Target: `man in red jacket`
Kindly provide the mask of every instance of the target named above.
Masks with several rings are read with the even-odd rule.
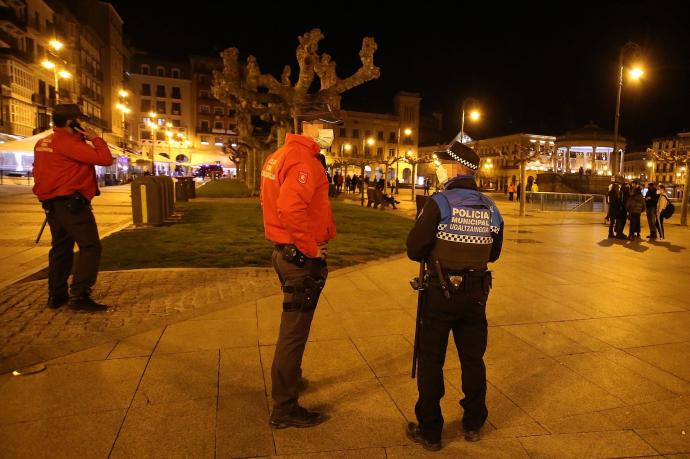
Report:
[[[284,145],[268,157],[262,169],[261,200],[266,238],[275,244],[272,260],[284,293],[280,330],[271,371],[273,408],[269,424],[275,428],[316,426],[326,419],[323,414],[300,407],[298,402],[299,392],[306,387],[306,380],[302,378],[301,363],[315,309],[328,273],[326,265],[327,242],[335,236],[335,226],[328,197],[329,186],[320,150],[332,145],[333,131],[327,128],[327,123],[337,123],[336,118],[304,114],[301,135],[288,134]]]
[[[52,239],[49,255],[49,291],[48,308],[58,308],[69,301],[69,307],[76,310],[103,311],[108,307],[94,302],[89,293],[96,281],[100,260],[101,248],[97,225],[89,203],[99,193],[94,165],[110,166],[113,160],[106,142],[91,129],[81,127],[79,120],[88,119],[77,104],[59,104],[54,108],[53,119],[54,129],[52,134],[38,141],[34,150],[34,170],[35,185],[33,189],[46,213]],[[79,250],[69,295],[67,283],[72,270],[74,245],[76,241]],[[88,145],[85,140],[92,141],[93,147]]]

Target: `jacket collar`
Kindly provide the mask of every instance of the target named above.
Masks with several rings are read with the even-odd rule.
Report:
[[[80,134],[76,132],[69,132],[68,128],[64,128],[56,127],[52,129],[55,134],[74,137],[80,139],[81,139],[81,134]]]
[[[457,188],[477,190],[477,186],[475,181],[475,177],[470,175],[459,175],[449,180],[446,185],[445,190],[457,189]]]
[[[320,148],[318,144],[312,139],[306,136],[302,135],[291,134],[287,134],[285,145],[295,144],[295,143],[307,148],[316,156],[320,153]]]

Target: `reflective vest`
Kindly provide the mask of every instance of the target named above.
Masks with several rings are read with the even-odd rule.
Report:
[[[432,196],[440,211],[441,216],[437,229],[435,245],[431,252],[431,262],[438,260],[446,273],[468,270],[468,269],[483,270],[487,268],[493,242],[492,234],[498,234],[504,220],[493,201],[481,193],[473,189],[455,188]]]

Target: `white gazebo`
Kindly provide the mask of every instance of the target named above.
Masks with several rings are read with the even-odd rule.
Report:
[[[561,163],[559,169],[566,173],[578,173],[581,167],[584,171],[591,170],[592,175],[611,175],[617,171],[617,155],[613,153],[614,139],[613,132],[599,128],[596,124],[588,124],[581,128],[568,132],[556,138],[556,150]],[[618,145],[623,151],[625,148],[625,138],[618,137]]]

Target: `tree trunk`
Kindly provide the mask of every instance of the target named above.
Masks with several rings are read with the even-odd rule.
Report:
[[[520,204],[519,215],[524,217],[526,209],[526,161],[522,161],[520,164]]]
[[[247,155],[247,178],[246,182],[249,190],[250,196],[254,195],[256,188],[256,151],[253,147]]]
[[[416,195],[416,174],[417,174],[416,170],[417,166],[416,164],[412,164],[412,187],[411,198],[413,202],[416,200],[415,193]]]
[[[276,130],[276,134],[277,148],[280,148],[284,144],[288,130],[284,127],[280,127],[279,125]]]
[[[686,178],[682,196],[682,198],[680,224],[684,226],[688,226],[688,221],[687,217],[688,209],[688,201],[690,185],[690,162],[686,162],[685,166],[687,171],[685,172]]]
[[[363,208],[364,204],[364,197],[365,187],[366,185],[364,181],[365,165],[366,164],[362,164],[361,167],[361,173],[360,180],[362,193],[361,194],[361,205]]]

